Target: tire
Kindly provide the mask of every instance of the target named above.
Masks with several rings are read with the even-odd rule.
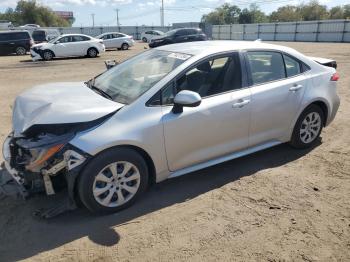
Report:
[[[45,50],[43,53],[43,59],[47,61],[52,60],[54,56],[53,52],[49,50]]]
[[[143,36],[142,41],[146,43],[147,42],[147,38],[145,36],[144,38]]]
[[[295,125],[290,143],[290,145],[296,148],[300,148],[300,149],[312,147],[316,142],[321,133],[324,126],[325,117],[323,111],[318,105],[312,104],[303,111],[299,117]]]
[[[146,189],[148,184],[148,170],[147,165],[142,156],[132,149],[126,148],[116,148],[105,151],[98,155],[90,161],[81,173],[77,188],[80,199],[86,208],[95,213],[111,213],[116,212],[131,206]],[[112,173],[114,167],[114,177]]]
[[[129,46],[127,43],[123,43],[121,47],[122,50],[128,50]]]
[[[17,46],[19,47],[16,47],[15,51],[17,55],[25,55],[27,52],[25,48],[21,46]]]
[[[87,56],[91,58],[93,58],[97,57],[98,53],[98,50],[95,48],[89,48],[87,52]]]

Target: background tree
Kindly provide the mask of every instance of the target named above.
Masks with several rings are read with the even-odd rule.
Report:
[[[302,20],[302,17],[300,13],[298,12],[297,11],[297,6],[287,5],[277,9],[277,10],[271,13],[270,17],[270,21],[273,22],[283,22],[298,21]]]
[[[56,15],[50,8],[40,5],[39,6],[35,0],[23,1],[25,0],[20,0],[17,4],[16,8],[14,10],[10,8],[5,11],[5,13],[0,13],[0,20],[10,20],[13,24],[17,26],[25,24],[38,24],[44,27],[63,27],[70,26],[70,23],[64,19]]]
[[[222,5],[223,6],[217,8],[213,11],[205,15],[203,15],[201,21],[204,22],[214,24],[231,24],[238,23],[238,21],[241,10],[240,8],[234,5],[230,5],[229,3],[226,3]]]
[[[320,5],[318,1],[317,0],[313,0],[306,4],[302,4],[297,7],[297,11],[296,12],[300,13],[302,17],[302,20],[307,21],[329,19],[329,14],[325,5]]]
[[[268,22],[269,20],[267,16],[261,11],[257,4],[251,4],[248,10],[247,8],[246,8],[242,10],[241,14],[239,16],[239,23],[261,23]]]

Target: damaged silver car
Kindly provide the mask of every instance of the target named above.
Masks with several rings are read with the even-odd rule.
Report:
[[[8,181],[15,182],[19,193],[25,197],[36,192],[44,191],[49,195],[64,189],[68,190],[67,201],[42,215],[49,217],[69,209],[74,209],[78,198],[92,212],[114,212],[130,206],[145,190],[150,183],[158,182],[194,171],[286,142],[297,148],[310,147],[315,143],[323,128],[333,121],[339,106],[339,98],[336,92],[336,82],[339,77],[335,69],[337,63],[333,60],[309,58],[290,48],[255,42],[209,41],[204,42],[169,45],[144,52],[120,64],[105,64],[111,69],[86,82],[45,84],[26,91],[16,98],[13,111],[13,129],[3,145],[3,153],[6,167],[1,174],[2,186],[8,185]]]

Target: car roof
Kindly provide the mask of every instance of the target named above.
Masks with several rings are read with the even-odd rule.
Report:
[[[6,31],[0,31],[0,34],[7,33],[19,33],[20,32],[29,33],[29,31],[27,30],[8,30]]]
[[[208,55],[217,53],[222,52],[243,50],[250,49],[262,49],[277,50],[291,52],[296,52],[295,50],[290,48],[278,45],[271,44],[265,43],[258,41],[244,41],[216,40],[211,41],[201,41],[184,43],[174,44],[157,47],[158,50],[162,50],[166,51],[182,53],[193,55]]]
[[[60,37],[69,36],[84,36],[92,38],[91,37],[91,36],[83,34],[63,34],[59,36],[62,36]]]
[[[119,32],[105,32],[107,33],[103,33],[98,36],[100,36],[108,34],[120,34],[127,35],[125,33]]]

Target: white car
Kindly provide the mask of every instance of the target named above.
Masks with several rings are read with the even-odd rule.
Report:
[[[141,38],[143,42],[151,42],[152,38],[153,39],[161,38],[164,34],[162,31],[154,30],[148,30],[150,31],[146,31],[141,34]]]
[[[40,25],[34,24],[26,24],[19,27],[23,28],[40,28]]]
[[[96,38],[101,39],[102,39],[106,49],[115,48],[119,50],[126,50],[130,47],[134,46],[135,41],[133,40],[133,36],[127,35],[123,33],[117,32],[107,32],[96,37]]]
[[[31,47],[30,51],[33,62],[41,59],[48,60],[54,59],[52,58],[56,57],[62,57],[83,56],[87,56],[92,58],[105,51],[105,47],[102,40],[91,37],[86,35],[78,34],[65,34],[51,40],[47,43],[36,44]]]

